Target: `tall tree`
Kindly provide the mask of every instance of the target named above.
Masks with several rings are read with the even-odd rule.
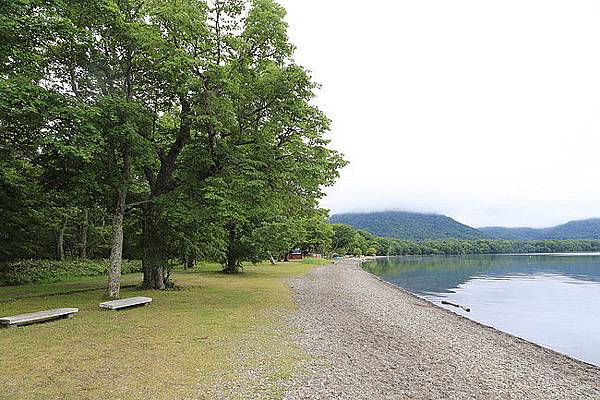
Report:
[[[141,209],[142,246],[145,288],[165,289],[169,257],[221,257],[228,271],[236,272],[242,260],[258,258],[264,249],[256,238],[261,229],[287,230],[291,224],[313,216],[324,185],[331,184],[344,162],[339,154],[329,149],[324,137],[330,122],[312,103],[316,86],[307,71],[293,61],[294,48],[288,41],[284,9],[272,0],[110,0],[74,1],[21,0],[6,6],[20,18],[16,23],[0,19],[0,32],[6,32],[13,50],[0,53],[3,61],[0,72],[10,78],[0,89],[11,94],[0,106],[11,111],[18,124],[7,118],[0,118],[0,131],[8,141],[18,141],[32,161],[26,166],[48,186],[68,200],[63,206],[76,209],[75,218],[86,208],[106,208],[111,215],[112,225],[108,295],[117,297],[127,214],[137,217]],[[15,57],[32,65],[27,79],[18,79],[6,72],[16,68]],[[14,26],[23,28],[23,37],[11,33]],[[23,130],[34,133],[32,141],[18,133]],[[28,111],[16,112],[23,103]]]
[[[208,153],[219,167],[221,173],[207,181],[209,199],[214,200],[215,214],[220,217],[228,239],[224,263],[226,272],[237,272],[241,260],[255,258],[251,238],[256,236],[255,230],[286,229],[291,225],[301,228],[296,222],[312,215],[322,193],[322,187],[332,183],[345,163],[338,153],[327,148],[328,142],[323,137],[329,128],[329,121],[311,102],[317,87],[305,70],[293,62],[293,48],[288,39],[284,20],[285,10],[271,0],[253,1],[241,31],[229,52],[221,52],[221,57],[227,56],[222,94],[219,98],[219,109],[224,115],[217,123],[206,125],[210,146]],[[283,222],[281,216],[288,216],[287,221]]]
[[[146,100],[146,90],[151,84],[147,78],[149,66],[156,55],[156,43],[162,41],[159,31],[146,23],[143,1],[93,1],[84,3],[73,1],[49,2],[41,3],[34,11],[34,15],[43,15],[43,19],[56,21],[51,36],[39,44],[43,67],[37,85],[40,89],[60,98],[65,104],[63,112],[54,118],[48,118],[43,129],[46,138],[37,151],[46,169],[62,170],[65,164],[78,166],[63,176],[74,179],[84,193],[99,193],[110,200],[113,223],[109,275],[108,296],[118,296],[123,243],[123,224],[127,196],[133,182],[136,159],[144,156],[156,106]]]

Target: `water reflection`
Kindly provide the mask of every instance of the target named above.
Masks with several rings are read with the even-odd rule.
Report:
[[[451,306],[444,306],[457,313],[580,359],[600,365],[600,255],[490,255],[486,256],[417,256],[381,259],[365,264],[364,268],[385,280],[422,296],[439,305],[442,299],[471,308],[469,313]]]

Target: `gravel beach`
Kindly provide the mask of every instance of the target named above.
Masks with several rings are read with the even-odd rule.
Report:
[[[383,282],[361,269],[357,260],[345,260],[335,265],[319,266],[308,275],[289,280],[299,309],[291,318],[290,323],[299,332],[296,337],[298,344],[312,357],[299,368],[299,372],[288,388],[286,399],[513,399],[600,399],[600,369],[466,319]]]

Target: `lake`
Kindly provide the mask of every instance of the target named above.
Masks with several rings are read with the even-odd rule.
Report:
[[[465,256],[412,256],[384,258],[364,263],[363,268],[389,282],[448,309],[471,319],[584,361],[600,366],[600,254],[547,254],[543,255],[487,255]],[[441,304],[442,299],[469,308],[470,312],[451,306]]]

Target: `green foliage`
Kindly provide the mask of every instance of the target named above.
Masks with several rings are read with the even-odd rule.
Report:
[[[24,261],[0,263],[0,286],[4,286],[21,285],[30,283],[45,282],[57,282],[68,278],[79,277],[101,276],[106,274],[108,264],[108,260],[75,260],[65,261],[43,260],[22,260]],[[123,273],[128,273],[141,272],[142,269],[141,262],[136,260],[123,260],[122,269]]]
[[[348,225],[338,224],[333,224],[332,252],[340,255],[344,255],[348,253],[350,249],[354,247],[354,239],[356,234],[355,229]]]
[[[519,240],[515,241],[493,240],[461,241],[455,240],[449,240],[445,241],[431,241],[419,243],[418,246],[412,249],[413,253],[406,254],[492,254],[535,253],[576,252],[593,252],[600,251],[600,240],[541,240],[525,241]]]
[[[232,0],[209,2],[192,0],[70,1],[19,0],[0,5],[0,32],[4,40],[0,48],[0,187],[0,208],[7,223],[0,230],[0,261],[27,258],[74,257],[82,247],[95,256],[108,257],[112,237],[119,241],[119,228],[110,225],[125,215],[123,254],[132,257],[144,257],[145,287],[162,289],[171,259],[179,259],[190,265],[199,259],[219,260],[233,273],[246,261],[257,262],[271,253],[281,257],[298,245],[311,252],[328,252],[333,233],[318,205],[325,186],[333,184],[345,162],[324,137],[331,122],[312,102],[317,88],[308,71],[294,61],[294,46],[289,42],[284,8],[271,0]]]
[[[47,219],[45,213],[39,209],[45,206],[43,192],[34,182],[35,177],[39,172],[25,162],[7,157],[3,157],[0,152],[0,203],[2,207],[2,223],[0,223],[0,261],[15,258],[24,258],[36,253],[45,256],[52,256],[53,252],[44,246],[48,241],[49,232],[45,229],[31,229],[32,226],[42,226]]]
[[[328,254],[331,252],[333,243],[334,231],[332,225],[328,223],[325,215],[318,215],[313,217],[303,220],[304,223],[305,237],[298,245],[302,250],[308,253],[323,254]]]

